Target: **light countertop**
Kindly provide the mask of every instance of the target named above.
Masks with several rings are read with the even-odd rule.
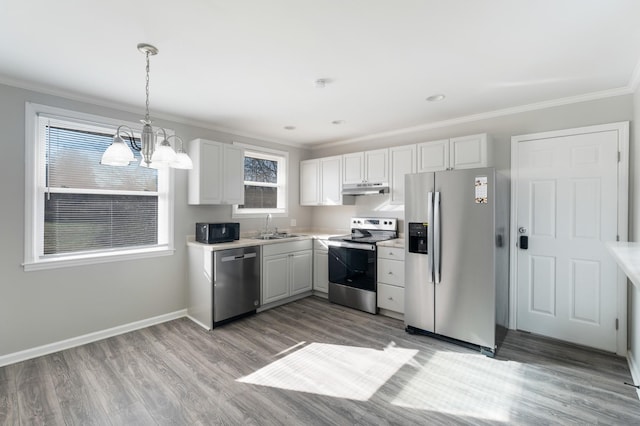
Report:
[[[608,242],[606,245],[608,249],[613,256],[619,266],[638,289],[640,289],[640,243],[634,242]]]
[[[314,232],[306,232],[292,233],[299,236],[280,239],[266,240],[248,237],[243,237],[238,240],[231,242],[212,244],[204,244],[195,241],[195,237],[193,235],[187,237],[187,245],[193,247],[199,247],[206,251],[214,251],[253,246],[257,246],[312,239],[328,239],[329,237],[342,235],[346,232],[326,233],[326,231]]]
[[[321,232],[314,232],[294,233],[299,236],[281,239],[265,240],[256,238],[244,237],[232,242],[212,244],[205,244],[196,242],[194,236],[188,236],[186,241],[188,246],[201,248],[206,251],[214,251],[253,246],[258,246],[311,239],[326,240],[334,236],[344,235],[346,232],[332,233]],[[382,246],[400,248],[404,248],[404,239],[395,239],[377,243],[378,246]]]
[[[404,248],[405,240],[400,238],[389,240],[388,240],[380,242],[377,243],[378,246],[390,247],[397,248]]]

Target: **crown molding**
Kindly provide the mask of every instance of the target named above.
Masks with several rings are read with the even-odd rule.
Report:
[[[639,59],[634,69],[634,71],[631,77],[629,82],[628,87],[631,93],[635,93],[637,91],[640,84],[640,59]]]
[[[129,104],[113,102],[98,98],[45,85],[10,78],[6,76],[0,75],[0,83],[9,86],[53,96],[59,97],[74,101],[81,102],[143,116],[145,111],[141,108],[135,107]],[[165,113],[154,111],[153,118],[170,121],[184,125],[203,128],[209,130],[228,134],[233,137],[240,137],[254,139],[302,149],[309,149],[309,146],[303,144],[265,137],[265,136],[219,126],[215,126],[210,123]]]
[[[312,150],[341,146],[360,142],[369,141],[381,138],[401,135],[471,122],[511,115],[526,112],[594,100],[630,94],[634,92],[629,86],[592,93],[529,104],[497,110],[466,116],[405,128],[385,132],[381,132],[360,137],[345,140],[323,143],[311,146]]]
[[[164,113],[153,113],[155,118],[166,120],[181,124],[224,133],[231,136],[247,138],[303,149],[317,150],[368,141],[386,137],[390,137],[466,123],[537,110],[630,94],[634,93],[640,85],[640,62],[639,60],[627,86],[618,88],[518,106],[476,114],[384,132],[380,132],[349,139],[313,144],[304,144],[269,138],[260,135],[229,128],[215,126],[210,123]],[[13,79],[0,75],[0,83],[10,86],[76,101],[141,115],[145,112],[140,108],[127,104],[113,102],[44,85]]]

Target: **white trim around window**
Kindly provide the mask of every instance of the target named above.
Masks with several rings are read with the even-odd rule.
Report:
[[[44,231],[44,196],[46,177],[44,143],[39,132],[40,118],[44,116],[69,122],[80,127],[97,127],[115,130],[121,124],[129,125],[135,131],[140,128],[139,124],[43,105],[27,102],[25,106],[25,225],[24,270],[29,271],[144,258],[170,255],[174,253],[174,215],[173,172],[170,168],[158,172],[157,194],[158,202],[157,225],[158,229],[157,244],[138,247],[131,246],[113,249],[44,255],[43,245]],[[72,189],[59,188],[59,192],[77,192]],[[112,191],[93,190],[97,193],[108,193]],[[119,195],[126,195],[125,190]]]
[[[288,195],[289,189],[288,178],[289,156],[289,152],[236,142],[232,143],[243,148],[245,152],[245,156],[268,159],[278,161],[278,168],[277,183],[250,182],[252,186],[278,187],[277,196],[277,208],[247,208],[239,209],[237,204],[233,206],[232,213],[232,218],[262,218],[267,214],[271,214],[275,217],[288,217]],[[250,181],[245,181],[246,185]]]

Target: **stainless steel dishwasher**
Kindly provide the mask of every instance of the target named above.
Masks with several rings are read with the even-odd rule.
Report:
[[[260,246],[254,246],[217,251],[213,252],[213,327],[218,326],[244,315],[255,313],[260,304]]]

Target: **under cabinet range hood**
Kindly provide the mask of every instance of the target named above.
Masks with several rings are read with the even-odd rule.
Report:
[[[358,183],[354,184],[344,184],[342,190],[342,195],[373,195],[378,194],[385,193],[389,192],[389,187],[388,183]]]

